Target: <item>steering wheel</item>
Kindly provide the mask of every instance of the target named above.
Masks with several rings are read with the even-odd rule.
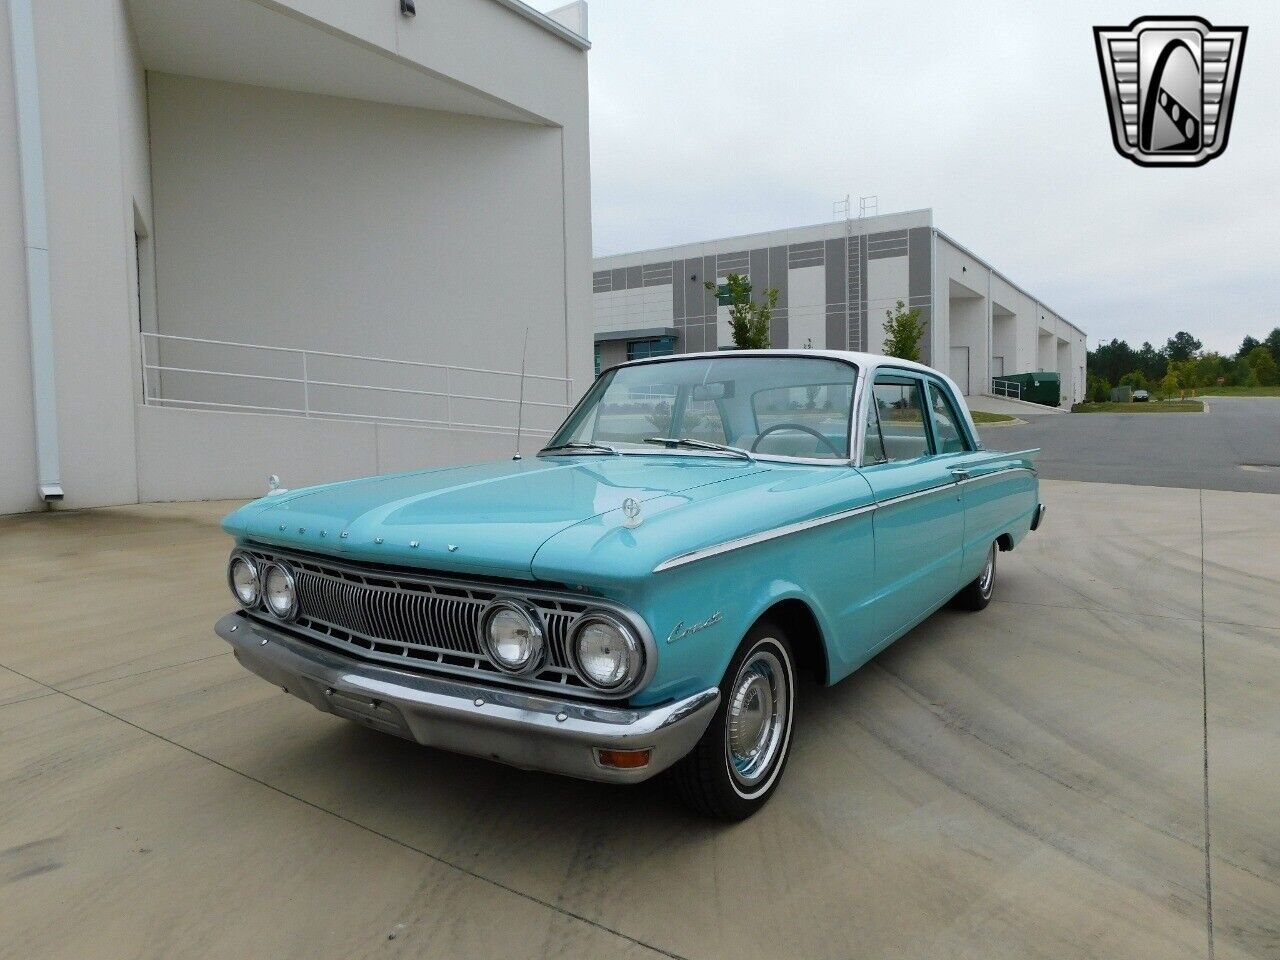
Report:
[[[788,422],[782,422],[768,427],[758,435],[750,448],[750,452],[756,452],[761,441],[770,434],[776,431],[786,429],[796,430],[810,435],[827,447],[836,458],[841,456],[839,451],[828,438],[814,429],[803,424]]]

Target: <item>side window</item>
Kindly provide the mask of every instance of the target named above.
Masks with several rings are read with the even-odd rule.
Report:
[[[862,462],[864,466],[885,462],[889,459],[885,447],[878,412],[878,403],[873,396],[872,400],[868,405],[868,411],[865,430]]]
[[[873,395],[879,419],[885,457],[891,461],[906,460],[930,455],[931,451],[926,421],[922,383],[913,379],[889,377],[877,379],[873,387]]]
[[[967,441],[958,415],[947,393],[934,383],[930,382],[928,386],[931,407],[940,453],[955,453],[969,451],[970,447]]]

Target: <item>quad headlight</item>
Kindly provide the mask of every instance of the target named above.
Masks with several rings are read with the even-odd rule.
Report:
[[[643,667],[644,661],[641,642],[631,627],[612,615],[597,611],[588,611],[581,616],[573,628],[570,644],[579,674],[589,683],[603,690],[616,690],[635,682]]]
[[[260,590],[257,564],[250,556],[237,552],[230,557],[228,569],[228,583],[233,594],[241,605],[247,608],[255,607],[258,602]]]
[[[491,660],[502,670],[513,673],[531,673],[541,666],[545,645],[544,631],[532,611],[520,604],[509,600],[494,600],[485,610],[481,619],[481,638],[485,649]]]
[[[263,599],[268,610],[280,620],[291,620],[296,616],[298,604],[295,580],[289,569],[281,563],[271,562],[264,567],[261,577]]]

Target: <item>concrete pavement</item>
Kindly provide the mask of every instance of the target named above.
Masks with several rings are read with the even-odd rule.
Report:
[[[1280,493],[1280,398],[1243,398],[1207,397],[1205,413],[1095,413],[1064,416],[1035,416],[1019,413],[1029,423],[1001,428],[984,436],[984,442],[997,449],[1043,448],[1036,460],[1044,478],[1255,492]]]
[[[1071,409],[1067,406],[1051,407],[1030,402],[989,395],[974,395],[965,398],[970,410],[1021,417],[1025,415],[1038,416],[1054,416],[1069,413]]]
[[[228,545],[215,523],[230,504],[177,504],[0,518],[0,914],[0,957],[301,957],[976,957],[1206,957],[1211,877],[1215,956],[1264,958],[1280,954],[1280,832],[1280,573],[1275,562],[1280,496],[1048,481],[1046,527],[1000,561],[996,600],[983,614],[939,613],[837,688],[803,687],[795,754],[773,803],[749,822],[725,828],[686,816],[655,784],[629,790],[559,779],[426,750],[319,713],[241,670],[209,627],[231,604],[222,572]]]

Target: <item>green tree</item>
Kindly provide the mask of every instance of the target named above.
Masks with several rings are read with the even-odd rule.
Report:
[[[1194,380],[1196,386],[1209,386],[1216,385],[1219,379],[1225,380],[1227,371],[1226,366],[1226,361],[1220,354],[1211,351],[1203,354],[1194,361]]]
[[[1099,344],[1097,349],[1088,353],[1087,358],[1088,370],[1112,383],[1116,383],[1127,373],[1133,370],[1137,365],[1137,355],[1125,341],[1113,338],[1108,344]]]
[[[1166,375],[1168,364],[1168,359],[1162,351],[1156,350],[1150,342],[1144,342],[1140,350],[1136,352],[1134,358],[1137,364],[1137,368],[1143,373],[1149,383],[1157,383]]]
[[[723,292],[713,281],[705,281],[705,287],[719,296],[726,296],[729,302],[729,321],[734,345],[740,349],[765,349],[771,346],[770,333],[772,314],[779,297],[779,291],[775,288],[764,289],[760,302],[751,298],[753,287],[747,277],[737,274],[728,274]]]
[[[1167,341],[1165,353],[1170,361],[1185,361],[1192,358],[1202,347],[1202,342],[1185,331],[1180,331]]]
[[[921,308],[907,310],[903,301],[898,299],[895,310],[885,310],[886,320],[883,325],[885,336],[882,348],[884,355],[918,362],[920,358],[919,344],[924,332],[924,327],[920,322]]]
[[[1280,368],[1267,346],[1258,346],[1251,351],[1245,359],[1248,364],[1259,386],[1274,386],[1280,383]]]
[[[1166,377],[1170,376],[1174,377],[1180,389],[1189,389],[1195,387],[1195,359],[1190,359],[1179,361],[1175,361],[1171,359],[1169,363]]]
[[[1268,348],[1277,364],[1280,364],[1280,327],[1276,327],[1269,333],[1263,344]]]
[[[1119,381],[1119,386],[1129,386],[1136,390],[1146,390],[1150,388],[1147,379],[1141,370],[1133,370],[1121,377]]]
[[[1180,387],[1177,375],[1171,369],[1161,382],[1160,388],[1162,393],[1167,396],[1172,396],[1179,393]]]
[[[1234,386],[1241,385],[1243,379],[1248,377],[1252,372],[1243,358],[1224,358],[1225,371],[1224,376],[1226,385]]]
[[[1240,346],[1234,355],[1238,358],[1244,358],[1255,348],[1262,344],[1257,339],[1250,335],[1246,335],[1242,341]]]

